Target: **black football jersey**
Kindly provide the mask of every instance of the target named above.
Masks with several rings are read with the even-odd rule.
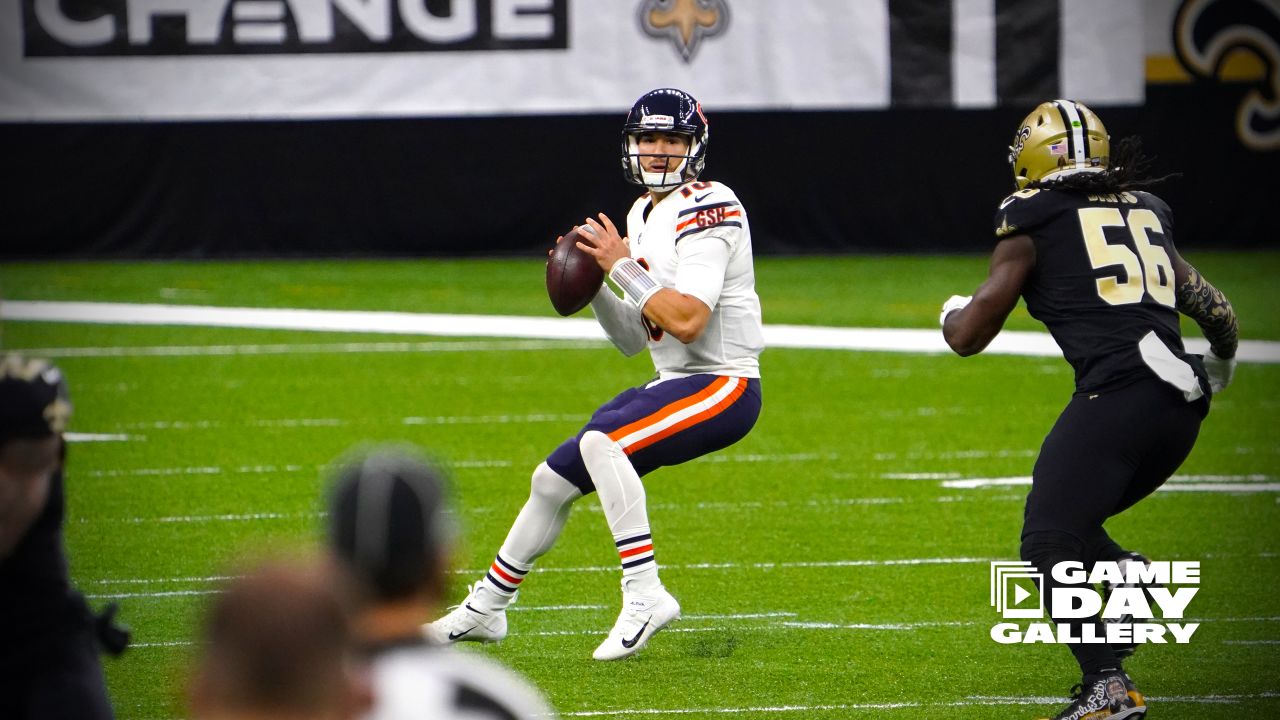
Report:
[[[64,509],[62,470],[58,470],[53,477],[46,506],[42,513],[15,547],[11,555],[0,561],[0,670],[12,663],[29,662],[27,643],[39,641],[52,634],[65,634],[69,628],[87,623],[90,616],[84,599],[70,584],[62,537]]]
[[[1190,364],[1182,343],[1176,306],[1174,271],[1168,250],[1173,249],[1173,223],[1169,207],[1155,195],[1143,192],[1092,195],[1076,191],[1027,189],[1005,198],[994,215],[997,240],[1026,233],[1034,240],[1036,263],[1021,291],[1031,315],[1045,324],[1074,369],[1077,394],[1114,389],[1157,374],[1149,362],[1150,350],[1140,351],[1139,344],[1152,332],[1176,359]]]

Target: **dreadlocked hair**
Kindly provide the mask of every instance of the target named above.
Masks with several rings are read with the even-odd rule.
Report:
[[[1142,153],[1142,140],[1140,136],[1128,136],[1119,141],[1112,152],[1108,169],[1101,172],[1082,172],[1070,174],[1059,178],[1039,179],[1026,184],[1028,188],[1048,189],[1086,192],[1091,194],[1116,193],[1131,190],[1142,190],[1181,175],[1176,173],[1153,177],[1145,175],[1154,159]]]

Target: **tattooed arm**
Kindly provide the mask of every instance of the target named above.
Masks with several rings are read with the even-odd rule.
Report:
[[[1197,270],[1173,251],[1171,258],[1174,266],[1176,285],[1176,308],[1196,321],[1210,345],[1212,352],[1218,357],[1224,359],[1235,358],[1238,342],[1238,320],[1232,305],[1222,293],[1205,279]]]
[[[1210,350],[1203,358],[1211,390],[1215,394],[1226,388],[1232,381],[1236,364],[1235,357],[1238,345],[1238,319],[1229,301],[1193,267],[1180,257],[1174,248],[1169,248],[1174,268],[1176,289],[1176,306],[1178,310],[1195,320],[1210,343]]]

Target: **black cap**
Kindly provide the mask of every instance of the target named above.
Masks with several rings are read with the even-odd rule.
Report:
[[[337,475],[330,500],[329,542],[336,555],[343,560],[376,597],[387,600],[405,597],[430,582],[439,582],[440,563],[453,538],[452,522],[445,512],[446,480],[438,469],[403,448],[381,448],[362,454],[344,465]]]
[[[29,359],[14,353],[6,353],[0,360],[0,443],[21,437],[42,437],[63,432],[72,410],[65,381],[60,370],[45,360]]]

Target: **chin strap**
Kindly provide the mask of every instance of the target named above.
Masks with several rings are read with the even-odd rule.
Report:
[[[642,169],[640,173],[643,184],[652,190],[665,191],[673,190],[686,182],[683,176],[689,161],[686,156],[677,168],[671,171],[659,173],[645,171]]]

